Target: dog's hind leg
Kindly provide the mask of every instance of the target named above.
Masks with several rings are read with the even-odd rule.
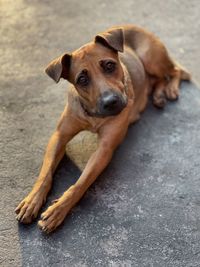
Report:
[[[164,79],[162,80],[157,82],[154,86],[153,95],[152,94],[153,103],[156,107],[161,108],[163,108],[165,105],[167,101],[166,100],[165,90],[167,83],[168,82]]]
[[[191,78],[191,76],[189,72],[176,63],[175,63],[169,74],[167,76],[155,83],[153,93],[153,103],[156,107],[160,108],[164,107],[166,103],[166,99],[173,101],[173,100],[177,100],[179,96],[179,88],[181,80],[188,80],[188,82]]]
[[[153,100],[154,104],[158,107],[164,107],[165,103],[166,103],[166,99],[171,100],[176,100],[179,95],[179,86],[181,80],[190,80],[191,77],[188,71],[178,63],[173,60],[169,54],[165,46],[157,37],[150,33],[145,32],[143,36],[143,43],[137,46],[135,51],[141,60],[143,64],[146,71],[150,77],[154,77],[156,81],[154,84],[153,96]]]
[[[167,99],[172,100],[176,100],[179,96],[179,88],[181,80],[188,80],[188,82],[191,78],[191,77],[190,73],[177,63],[174,63],[174,67],[170,74],[168,78],[168,82],[166,88],[165,86],[165,91]]]

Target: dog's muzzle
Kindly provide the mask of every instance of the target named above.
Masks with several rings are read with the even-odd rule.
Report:
[[[101,94],[97,102],[96,110],[92,110],[88,109],[87,105],[84,104],[82,100],[80,100],[80,103],[85,113],[89,116],[94,117],[105,118],[105,117],[118,115],[126,106],[128,101],[127,93],[127,89],[125,85],[125,89],[123,93],[119,93],[112,89],[105,91]]]
[[[98,113],[103,117],[109,116],[113,116],[119,114],[123,109],[126,106],[127,102],[122,95],[118,93],[113,90],[107,90],[109,91],[105,91],[99,98],[98,103]]]

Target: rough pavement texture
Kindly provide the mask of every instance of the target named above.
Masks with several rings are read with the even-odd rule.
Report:
[[[109,167],[91,188],[84,198],[55,234],[48,236],[43,235],[34,224],[30,226],[18,226],[13,212],[16,205],[30,190],[38,173],[46,144],[64,107],[66,90],[66,82],[62,81],[59,85],[55,85],[43,72],[45,65],[52,59],[66,51],[71,51],[93,38],[94,34],[115,24],[134,23],[147,27],[158,35],[166,44],[174,56],[194,74],[195,79],[199,80],[199,63],[200,23],[199,16],[200,4],[199,0],[185,1],[143,1],[91,1],[54,1],[6,0],[0,2],[0,59],[1,63],[0,80],[0,211],[0,266],[6,266],[153,266],[200,267],[200,233],[199,226],[200,210],[199,151],[200,143],[199,132],[200,92],[192,85],[185,84],[179,102],[168,105],[164,112],[160,112],[150,106],[139,123],[130,128],[127,138],[118,150]],[[54,188],[48,200],[54,199],[79,177],[80,170],[65,156],[56,175]]]

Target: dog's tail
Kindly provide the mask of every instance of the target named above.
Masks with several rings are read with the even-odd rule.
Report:
[[[180,76],[181,80],[191,81],[192,77],[191,73],[184,67],[179,63],[176,61],[175,63],[176,67],[180,70]]]

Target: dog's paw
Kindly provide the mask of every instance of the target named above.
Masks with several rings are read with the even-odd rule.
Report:
[[[156,107],[161,109],[165,107],[163,106],[165,106],[167,101],[164,93],[161,89],[160,91],[154,92],[153,97],[153,103],[155,107],[156,105]]]
[[[178,99],[179,95],[179,90],[178,86],[169,84],[166,88],[165,91],[166,96],[168,100],[174,101]]]
[[[155,98],[154,96],[153,101],[154,106],[156,106],[156,107],[161,109],[165,107],[167,101],[165,97],[157,97]]]
[[[16,215],[17,213],[16,219],[20,222],[27,224],[32,222],[37,216],[40,209],[42,205],[45,201],[46,200],[46,196],[42,196],[42,194],[40,193],[33,193],[31,192],[25,199],[21,201],[17,208],[15,209]]]
[[[73,207],[79,200],[82,195],[80,194],[79,190],[77,190],[75,186],[71,186],[59,199],[55,200],[51,206],[44,212],[43,212],[41,216],[41,220],[39,220],[38,225],[44,232],[49,233],[55,230],[64,220],[66,216]]]
[[[59,201],[55,201],[54,204],[49,207],[41,216],[41,220],[39,220],[38,225],[41,229],[43,231],[47,233],[49,233],[55,230],[64,220],[67,214],[69,209],[66,209],[66,206],[60,205]]]

